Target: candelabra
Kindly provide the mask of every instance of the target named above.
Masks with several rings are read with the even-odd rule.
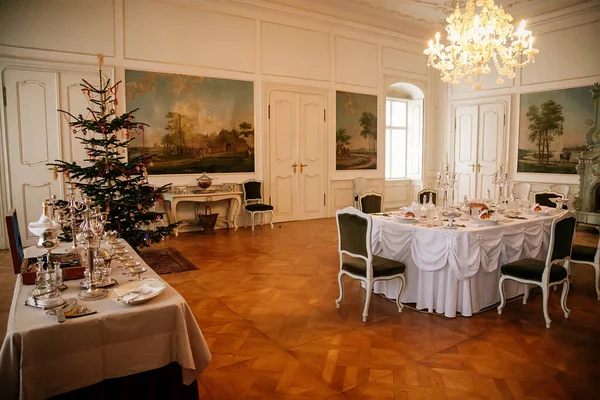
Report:
[[[67,195],[68,201],[68,205],[64,208],[59,211],[59,221],[64,230],[67,224],[70,224],[72,239],[73,244],[71,248],[76,250],[78,249],[77,236],[77,214],[84,208],[82,202],[77,200],[75,192],[76,187],[74,183],[68,183],[68,188],[69,194]]]
[[[97,288],[94,276],[94,272],[95,244],[97,228],[94,226],[92,206],[93,202],[88,198],[83,198],[83,205],[85,208],[82,214],[83,216],[83,222],[81,226],[81,232],[84,242],[83,248],[76,249],[79,260],[83,266],[87,267],[89,274],[89,282],[86,290],[82,291],[78,295],[78,297],[84,300],[96,300],[104,298],[108,295],[108,291],[105,289],[101,289]]]
[[[454,204],[454,193],[455,185],[457,181],[456,176],[456,172],[450,172],[448,163],[444,164],[440,170],[437,174],[436,189],[442,191],[442,206],[445,210],[448,207],[449,193],[451,194],[451,200]]]
[[[506,194],[508,186],[508,175],[504,170],[504,166],[500,164],[500,166],[493,176],[493,183],[498,189],[498,203],[506,203]]]

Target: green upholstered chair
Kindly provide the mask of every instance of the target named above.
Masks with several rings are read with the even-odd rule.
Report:
[[[571,262],[573,263],[590,265],[594,268],[595,272],[595,279],[594,281],[597,298],[600,302],[600,290],[599,286],[600,282],[600,239],[597,246],[598,247],[578,245],[574,244],[572,249],[571,258]]]
[[[402,311],[403,306],[400,301],[402,292],[406,285],[405,276],[405,265],[401,262],[373,255],[371,245],[372,217],[352,207],[336,211],[338,234],[338,246],[340,261],[340,268],[338,279],[340,294],[335,306],[339,308],[344,296],[343,281],[344,275],[364,282],[366,292],[364,309],[362,314],[363,322],[367,321],[368,313],[374,282],[378,280],[384,280],[399,279],[401,286],[396,300],[398,311]]]
[[[566,198],[563,194],[549,190],[547,191],[538,192],[534,193],[534,202],[540,204],[538,205],[556,208],[558,206],[553,202],[549,199],[558,198],[556,197],[562,198]]]
[[[363,212],[368,214],[375,213],[379,213],[383,211],[383,195],[379,193],[371,191],[368,191],[361,194],[358,202],[359,206],[359,210]]]
[[[545,261],[534,259],[523,259],[501,266],[501,276],[499,282],[499,289],[501,300],[497,313],[501,314],[506,302],[503,286],[505,280],[510,279],[525,284],[526,288],[522,304],[526,304],[529,292],[529,285],[536,285],[541,287],[543,295],[543,312],[547,328],[549,328],[551,321],[548,314],[548,302],[549,290],[551,286],[563,285],[561,304],[565,318],[569,317],[570,310],[565,306],[570,284],[570,260],[576,221],[572,213],[566,212],[560,216],[554,219],[552,223],[547,257]]]
[[[420,191],[419,190],[417,197],[418,202],[421,204],[427,203],[429,199],[430,195],[432,198],[432,202],[434,205],[437,204],[437,191],[433,189],[424,189]]]
[[[252,231],[254,231],[255,223],[255,214],[259,214],[262,216],[266,213],[270,213],[270,224],[273,229],[273,224],[274,214],[272,205],[264,204],[262,188],[262,181],[252,179],[243,182],[242,185],[244,196],[244,226],[247,227],[247,217],[250,213],[252,226]]]

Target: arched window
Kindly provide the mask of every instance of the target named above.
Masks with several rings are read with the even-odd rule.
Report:
[[[416,86],[406,83],[396,83],[389,87],[386,98],[386,114],[385,175],[386,179],[407,179],[422,180],[423,136],[423,92]]]

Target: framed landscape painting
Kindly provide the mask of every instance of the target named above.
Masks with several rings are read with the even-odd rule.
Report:
[[[254,172],[254,93],[253,82],[131,70],[125,70],[127,110],[140,109],[135,113],[136,119],[150,125],[142,135],[134,137],[128,148],[129,155],[136,155],[143,151],[154,156],[152,165],[148,166],[148,174],[188,174],[244,172]]]
[[[377,169],[377,96],[336,91],[336,170],[350,170]]]
[[[593,104],[591,98],[591,86],[525,94],[520,95],[520,104],[517,172],[530,173],[576,174],[577,158],[581,152],[586,149],[586,133],[591,129],[593,122]]]

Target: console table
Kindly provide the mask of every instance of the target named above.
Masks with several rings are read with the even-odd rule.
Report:
[[[181,222],[179,226],[175,231],[175,236],[178,236],[178,231],[181,226],[187,225],[195,223],[199,223],[198,214],[198,208],[199,204],[196,205],[196,219],[190,220],[179,220],[177,217],[177,205],[182,202],[207,203],[228,200],[229,204],[227,215],[225,218],[229,228],[234,227],[237,231],[236,219],[242,200],[242,192],[205,191],[197,193],[187,193],[183,194],[167,193],[163,194],[164,201],[169,203],[168,207],[165,203],[165,209],[170,223]]]

